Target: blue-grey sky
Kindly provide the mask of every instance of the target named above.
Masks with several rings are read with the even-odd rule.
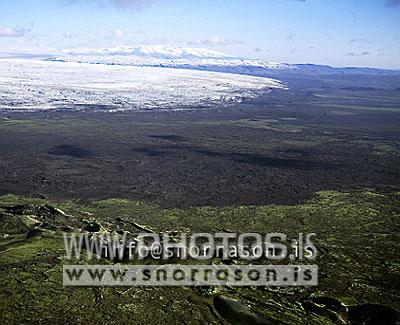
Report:
[[[368,66],[400,69],[400,0],[194,0],[12,0],[0,0],[0,52],[15,52],[54,53],[66,48],[81,47],[89,48],[141,44],[162,44],[186,47],[203,47],[243,57],[256,58],[279,62],[327,64],[337,66]]]

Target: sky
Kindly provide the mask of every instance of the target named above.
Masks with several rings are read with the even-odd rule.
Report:
[[[167,45],[183,47],[201,47],[241,57],[288,63],[310,63],[337,66],[361,66],[400,69],[400,0],[17,0],[0,0],[0,52],[16,52],[53,54],[69,48],[105,48],[123,45]]]

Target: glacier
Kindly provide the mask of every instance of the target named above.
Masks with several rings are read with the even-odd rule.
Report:
[[[222,72],[237,71],[238,68],[245,69],[288,70],[298,69],[295,65],[233,56],[225,53],[202,48],[190,48],[160,45],[146,46],[142,44],[137,46],[119,46],[111,48],[80,48],[64,49],[61,55],[48,58],[48,60],[71,62],[117,65],[148,66],[156,66],[176,68],[202,69],[207,70],[215,68],[219,68]],[[226,71],[222,70],[224,67]]]
[[[203,71],[190,69],[178,69],[156,66],[147,66],[143,64],[131,64],[117,65],[110,62],[83,62],[76,53],[73,60],[65,57],[61,60],[56,58],[0,58],[0,110],[28,110],[32,111],[41,110],[68,109],[104,109],[108,111],[118,111],[148,109],[184,109],[198,107],[207,107],[215,105],[227,105],[256,97],[260,94],[275,89],[287,89],[286,85],[278,80],[269,78],[218,72]],[[193,55],[185,52],[180,59],[194,61]],[[200,59],[212,60],[209,53],[203,52]],[[134,55],[124,55],[125,60],[133,59]],[[119,56],[103,56],[103,58],[114,59]],[[154,61],[154,54],[147,59]],[[86,58],[90,58],[93,53],[89,53]]]
[[[167,45],[125,45],[106,48],[78,48],[64,49],[57,55],[48,55],[47,60],[63,61],[68,62],[83,62],[97,64],[166,67],[173,68],[232,73],[246,75],[266,77],[282,78],[286,76],[329,75],[350,75],[354,74],[363,75],[400,76],[400,70],[392,70],[371,68],[339,67],[333,67],[324,65],[310,64],[295,64],[281,63],[257,59],[245,58],[207,49],[197,47],[193,48],[182,47]]]

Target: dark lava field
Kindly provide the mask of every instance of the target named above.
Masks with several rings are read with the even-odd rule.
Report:
[[[172,111],[117,113],[94,112],[2,113],[0,121],[0,194],[15,194],[56,199],[90,199],[119,197],[156,203],[166,207],[261,205],[266,204],[293,204],[309,198],[316,192],[322,190],[345,190],[365,188],[398,187],[400,176],[399,152],[400,148],[400,108],[369,106],[372,104],[359,99],[361,103],[341,104],[344,94],[326,95],[322,98],[314,94],[301,97],[297,104],[283,90],[271,98],[227,108],[176,112]],[[361,96],[368,96],[361,90]],[[281,96],[288,96],[285,102]]]

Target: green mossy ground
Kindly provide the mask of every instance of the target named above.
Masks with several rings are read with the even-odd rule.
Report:
[[[400,192],[379,192],[366,190],[346,193],[331,191],[317,193],[314,198],[302,204],[289,206],[279,205],[231,207],[221,208],[209,207],[178,209],[163,209],[156,205],[114,198],[100,201],[82,202],[76,201],[54,202],[8,195],[0,198],[1,237],[0,244],[0,318],[3,324],[19,322],[86,323],[102,322],[117,323],[220,323],[225,321],[214,308],[213,297],[220,294],[239,300],[257,314],[289,324],[312,323],[328,324],[337,322],[330,314],[306,311],[302,302],[320,296],[335,298],[348,305],[379,304],[400,309]],[[31,237],[17,231],[21,228],[12,229],[13,223],[3,224],[5,208],[22,204],[51,205],[78,219],[94,218],[107,230],[132,230],[132,223],[138,223],[156,231],[215,232],[228,230],[238,232],[283,232],[295,239],[298,233],[317,233],[315,243],[319,252],[316,263],[319,267],[319,283],[318,287],[298,288],[215,288],[206,292],[195,288],[74,288],[62,286],[62,265],[66,263],[62,231],[45,230]],[[104,260],[99,263],[111,263]]]

